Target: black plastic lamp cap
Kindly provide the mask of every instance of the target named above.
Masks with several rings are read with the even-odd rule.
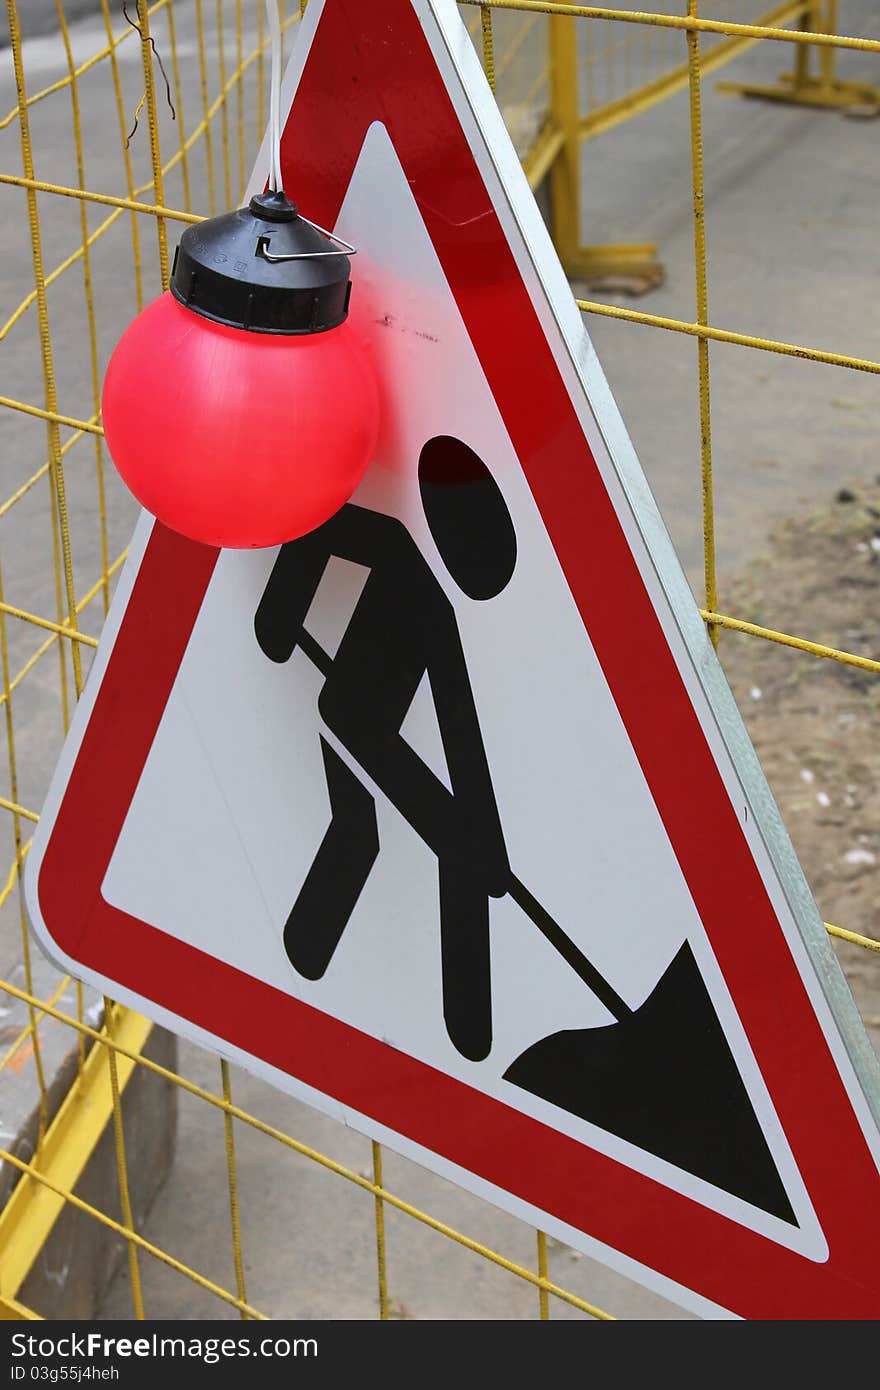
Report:
[[[350,259],[304,217],[282,191],[270,191],[253,197],[248,206],[186,228],[176,252],[170,288],[177,301],[192,311],[217,323],[256,332],[283,335],[319,333],[336,327],[347,318],[350,290]]]

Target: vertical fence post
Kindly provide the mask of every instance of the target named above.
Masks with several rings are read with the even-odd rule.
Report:
[[[836,49],[830,46],[799,43],[795,47],[792,70],[781,73],[777,84],[720,83],[717,90],[725,92],[784,103],[834,109],[860,107],[872,109],[880,109],[880,88],[873,84],[839,80],[836,75]],[[805,33],[837,34],[838,28],[838,0],[806,0],[798,17],[798,28]],[[814,73],[811,57],[816,54],[816,69]]]
[[[836,78],[836,63],[837,51],[833,47],[823,46],[818,49],[818,58],[821,86],[827,90],[834,87]],[[838,0],[825,0],[824,12],[821,19],[821,32],[833,34],[837,33],[838,13]]]
[[[578,91],[576,18],[551,14],[549,22],[550,96],[550,115],[555,127],[562,135],[562,145],[550,171],[550,188],[553,238],[562,263],[569,275],[577,273],[577,262],[580,245],[580,183],[579,96]]]
[[[551,229],[556,248],[567,275],[597,288],[638,294],[662,282],[665,273],[656,259],[656,246],[652,243],[617,243],[601,245],[584,245],[581,240],[581,168],[580,149],[585,136],[581,114],[578,50],[578,26],[591,21],[570,16],[550,15],[549,20],[549,119],[558,147],[549,169]]]

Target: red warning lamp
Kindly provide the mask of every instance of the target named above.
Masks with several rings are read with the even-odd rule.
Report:
[[[255,196],[247,207],[186,229],[175,258],[170,290],[147,307],[127,329],[111,357],[104,384],[102,408],[108,445],[120,474],[139,501],[168,527],[209,545],[243,548],[275,545],[295,538],[322,524],[351,497],[365,471],[375,445],[379,423],[378,393],[368,358],[346,322],[351,285],[348,246],[303,218],[281,190]]]

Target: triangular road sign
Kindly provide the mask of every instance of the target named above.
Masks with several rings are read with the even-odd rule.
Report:
[[[876,1063],[453,0],[311,0],[285,83],[284,180],[308,216],[357,244],[352,319],[376,359],[386,398],[378,453],[352,503],[316,533],[276,552],[215,552],[142,521],[29,857],[27,891],[34,926],[49,951],[82,977],[702,1314],[781,1318],[880,1316],[880,1197]]]

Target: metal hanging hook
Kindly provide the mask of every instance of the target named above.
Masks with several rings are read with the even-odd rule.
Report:
[[[350,255],[357,254],[357,249],[337,235],[326,230],[299,214],[300,220],[304,222],[337,246],[340,250],[333,250],[275,255],[268,250],[270,239],[266,234],[258,238],[256,254],[269,262],[274,264],[305,259],[323,258],[337,255],[341,252]]]

